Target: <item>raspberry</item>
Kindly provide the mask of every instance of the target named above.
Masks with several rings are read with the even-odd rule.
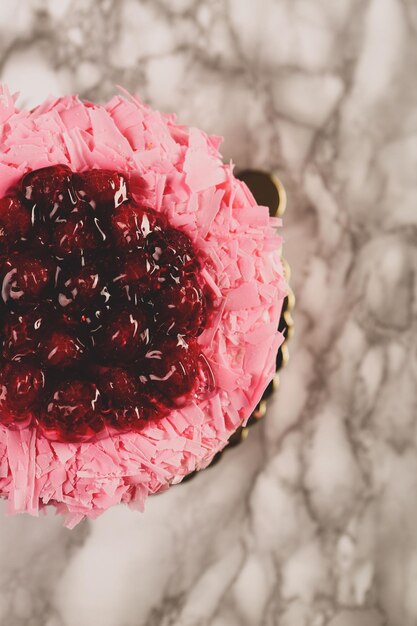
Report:
[[[70,333],[60,330],[54,330],[50,336],[40,342],[40,350],[45,366],[50,367],[66,368],[74,365],[83,358],[85,347],[81,341],[76,337],[72,337]]]
[[[45,223],[36,222],[33,226],[29,234],[27,241],[27,248],[33,250],[33,256],[44,256],[48,254],[49,248],[51,241],[51,234],[48,228]]]
[[[172,285],[160,290],[154,297],[154,317],[155,323],[160,333],[164,332],[171,335],[181,334],[182,335],[195,336],[200,334],[204,328],[206,319],[205,306],[203,293],[195,279],[188,278],[179,284]]]
[[[190,271],[196,268],[198,264],[194,254],[191,239],[184,233],[172,228],[168,228],[162,231],[154,231],[147,237],[145,247],[149,254],[160,267],[172,266],[182,268],[186,268]]]
[[[73,177],[74,185],[78,196],[90,203],[93,208],[107,208],[114,209],[128,200],[126,181],[126,177],[116,171],[104,170],[91,170],[83,173],[75,173]]]
[[[136,303],[147,290],[155,290],[159,288],[159,274],[158,269],[152,258],[150,258],[144,250],[139,249],[132,252],[122,259],[120,263],[120,270],[117,276],[114,277],[113,284],[123,291],[127,299]]]
[[[4,302],[12,305],[18,303],[33,303],[39,300],[51,280],[51,264],[32,258],[26,254],[22,254],[14,253],[8,257],[2,266],[0,275],[2,282],[2,298]]]
[[[101,376],[99,384],[100,390],[107,399],[112,407],[129,407],[136,404],[139,395],[138,384],[138,377],[133,376],[130,372],[122,368],[112,368],[106,370]]]
[[[96,264],[92,263],[88,263],[87,265],[75,271],[70,269],[63,269],[58,273],[56,281],[57,301],[59,306],[65,314],[79,317],[83,314],[89,315],[93,311],[104,308],[102,307],[111,301],[111,295],[106,282],[103,281],[104,273],[103,268]]]
[[[75,201],[75,195],[72,183],[72,173],[69,167],[63,164],[59,164],[30,172],[23,177],[21,187],[24,199],[26,203],[32,210],[33,218],[43,221],[54,220],[58,220],[71,211]]]
[[[45,385],[45,379],[44,372],[38,367],[29,363],[15,363],[7,363],[2,370],[0,376],[0,382],[2,391],[0,395],[0,407],[12,412],[23,413],[34,408],[41,398],[41,393]]]
[[[23,357],[36,353],[42,333],[55,317],[52,310],[41,305],[26,313],[16,313],[10,312],[6,314],[4,322],[4,337],[3,356],[10,359],[19,360]]]
[[[136,307],[127,307],[117,310],[113,310],[105,319],[99,330],[95,333],[93,338],[95,349],[105,362],[118,362],[123,363],[137,359],[142,353],[149,342],[149,330],[146,316],[142,310]]]
[[[101,226],[98,218],[93,216],[88,204],[79,199],[76,205],[66,219],[57,223],[53,235],[53,241],[58,258],[64,258],[69,255],[76,253],[83,255],[84,251],[90,251],[96,249],[106,241],[107,237]]]
[[[121,250],[131,250],[138,246],[142,247],[148,235],[158,228],[160,228],[160,221],[157,214],[153,210],[135,205],[136,204],[127,203],[116,208],[111,218],[112,235],[116,246]]]
[[[95,384],[78,380],[71,380],[64,383],[56,389],[49,401],[46,408],[40,417],[40,422],[43,426],[45,432],[50,438],[63,439],[71,438],[80,439],[87,438],[101,430],[105,426],[101,412],[101,399],[100,394]]]
[[[106,418],[109,424],[117,429],[130,430],[139,430],[147,420],[155,419],[159,419],[169,414],[170,409],[163,401],[160,395],[153,388],[152,392],[147,392],[144,385],[142,385],[136,398],[135,403],[128,407],[113,408],[106,413]]]
[[[9,195],[0,200],[0,246],[3,248],[15,243],[20,240],[26,238],[30,229],[31,225],[30,213],[17,196]]]
[[[198,354],[197,347],[193,344],[187,344],[182,339],[178,340],[166,338],[154,343],[147,352],[144,359],[144,369],[150,386],[154,387],[168,401],[173,397],[179,397],[191,391],[195,383],[198,369]]]

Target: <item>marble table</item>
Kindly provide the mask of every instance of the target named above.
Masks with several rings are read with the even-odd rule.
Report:
[[[251,432],[248,442],[228,452],[217,466],[149,501],[144,515],[116,507],[93,523],[82,523],[70,532],[52,514],[39,518],[0,516],[0,626],[412,626],[417,624],[417,203],[417,51],[417,4],[412,0],[207,0],[2,0],[0,8],[0,79],[21,92],[19,103],[34,106],[47,95],[78,91],[83,97],[105,101],[119,84],[138,93],[155,108],[177,111],[179,120],[225,136],[223,155],[243,167],[262,168],[279,173],[290,198],[285,223],[285,253],[291,262],[297,304],[290,362],[265,420]]]

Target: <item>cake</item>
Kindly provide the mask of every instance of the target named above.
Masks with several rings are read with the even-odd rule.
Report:
[[[234,176],[232,164],[223,164],[219,152],[221,138],[176,123],[175,116],[156,112],[128,93],[117,95],[104,106],[83,101],[76,96],[49,99],[32,111],[19,109],[5,86],[0,91],[0,275],[2,291],[0,302],[1,359],[0,376],[0,494],[7,499],[8,512],[36,514],[52,505],[71,528],[85,517],[94,518],[119,502],[142,510],[147,496],[161,492],[194,471],[206,467],[238,428],[245,424],[275,372],[275,358],[283,337],[277,329],[286,289],[280,255],[279,219],[270,217],[266,207],[259,206],[245,184]]]

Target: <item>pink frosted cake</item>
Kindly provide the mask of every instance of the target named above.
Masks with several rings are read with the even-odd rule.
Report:
[[[76,95],[48,101],[31,111],[16,108],[14,99],[5,88],[0,89],[0,264],[2,295],[0,302],[1,355],[0,382],[0,494],[8,500],[8,512],[37,514],[47,505],[53,505],[71,527],[85,517],[95,518],[112,505],[123,502],[142,510],[146,497],[181,481],[189,473],[206,466],[241,424],[246,422],[274,374],[276,353],[283,339],[277,328],[286,288],[280,258],[279,220],[270,218],[267,208],[258,206],[248,188],[233,176],[233,166],[223,164],[218,151],[220,139],[198,129],[177,125],[174,116],[153,111],[131,95],[117,96],[103,106],[81,101]]]

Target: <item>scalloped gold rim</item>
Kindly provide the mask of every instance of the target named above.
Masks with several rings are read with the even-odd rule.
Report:
[[[278,206],[275,214],[279,217],[283,216],[286,210],[287,206],[287,196],[285,188],[280,179],[276,175],[272,173],[273,174],[269,174],[271,180],[275,186],[277,190],[279,199]]]

